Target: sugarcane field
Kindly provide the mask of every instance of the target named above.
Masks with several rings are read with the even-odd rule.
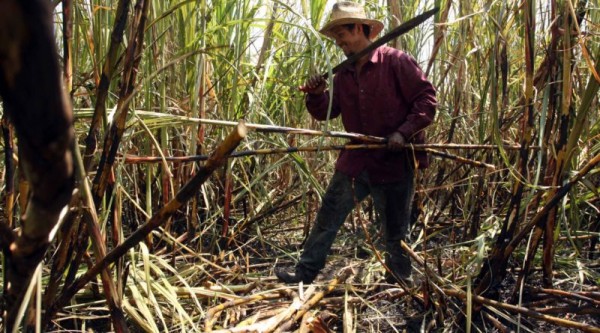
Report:
[[[468,332],[600,332],[600,0],[415,1],[381,0],[0,0],[0,104],[2,144],[0,163],[1,327],[2,332]]]

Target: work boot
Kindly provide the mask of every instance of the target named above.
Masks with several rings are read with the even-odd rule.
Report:
[[[286,269],[282,268],[275,268],[275,274],[279,280],[285,283],[292,284],[298,283],[301,281],[307,284],[309,284],[313,282],[317,274],[311,274],[297,268],[290,268]]]

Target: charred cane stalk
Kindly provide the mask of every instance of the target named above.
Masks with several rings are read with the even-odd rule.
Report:
[[[529,317],[544,321],[559,326],[569,328],[577,329],[585,332],[600,333],[600,328],[594,326],[590,324],[577,322],[562,318],[547,315],[527,308],[501,302],[480,296],[476,294],[472,294],[471,297],[472,301],[485,305],[492,308],[502,309],[514,313],[525,315]],[[461,290],[449,289],[444,289],[444,291],[447,295],[459,298],[463,300],[467,300],[467,293]]]
[[[120,258],[141,241],[151,232],[160,226],[196,193],[200,187],[216,169],[222,166],[225,162],[228,156],[239,144],[246,135],[247,131],[243,123],[240,123],[236,129],[229,134],[213,153],[206,164],[202,167],[190,181],[184,185],[173,199],[163,207],[145,223],[141,226],[118,246],[109,252],[92,267],[72,283],[65,287],[61,295],[48,307],[46,315],[51,317],[74,297],[77,292],[89,283],[94,277],[102,272],[106,267]]]

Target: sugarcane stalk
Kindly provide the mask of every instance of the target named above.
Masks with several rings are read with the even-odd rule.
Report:
[[[532,144],[535,125],[534,92],[535,43],[534,38],[536,26],[535,21],[536,17],[533,12],[534,1],[528,0],[523,2],[522,14],[526,29],[524,43],[525,66],[524,87],[525,103],[522,110],[524,116],[520,132],[522,149],[519,150],[518,166],[516,169],[522,177],[516,177],[512,189],[506,215],[499,234],[486,262],[486,267],[480,271],[479,281],[475,288],[475,293],[479,295],[490,290],[494,286],[500,283],[506,275],[507,258],[502,255],[520,226],[523,211],[521,207],[524,203],[523,198],[527,180],[523,178],[528,174],[528,166],[530,159],[527,147]]]
[[[556,205],[568,194],[572,187],[580,181],[592,170],[600,163],[600,153],[591,159],[585,166],[577,172],[577,174],[570,178],[568,182],[559,188],[552,197],[548,199],[540,211],[535,214],[531,220],[524,225],[520,226],[519,230],[510,240],[500,255],[503,257],[497,259],[507,261],[517,247],[526,236],[530,233],[533,228],[544,220]],[[493,278],[491,271],[484,272],[482,270],[482,284],[489,284]]]
[[[348,139],[368,143],[387,143],[387,138],[350,132],[334,131],[325,131],[301,128],[251,123],[245,123],[247,129],[265,133],[274,133],[295,134],[313,136],[332,137]],[[468,144],[446,143],[429,143],[425,144],[408,144],[413,148],[451,149],[488,150],[495,150],[499,149],[510,150],[518,150],[522,148],[520,144],[506,144],[502,145],[484,144]],[[219,120],[172,115],[168,115],[169,119],[178,121],[221,126],[237,126],[237,122],[233,121]],[[160,113],[147,111],[136,111],[136,115],[150,117],[164,117],[165,115]],[[542,148],[537,146],[528,146],[527,149],[534,150]]]
[[[103,257],[92,267],[72,283],[65,287],[61,295],[46,309],[46,315],[50,318],[54,314],[72,299],[77,292],[85,286],[98,274],[124,255],[141,241],[151,232],[160,226],[178,210],[184,204],[195,195],[200,187],[210,176],[215,170],[224,164],[228,156],[239,144],[246,135],[247,131],[242,121],[225,139],[215,150],[207,162],[179,191],[174,197],[145,223],[140,226],[126,239],[119,245],[109,252]]]
[[[548,322],[562,327],[575,328],[579,329],[585,332],[596,332],[600,333],[600,329],[591,325],[585,324],[550,316],[527,308],[504,303],[486,298],[475,294],[470,295],[472,301],[488,306],[506,310],[511,312],[523,314],[527,316]],[[445,280],[427,266],[423,258],[417,254],[402,240],[401,246],[420,266],[424,267],[428,276],[441,286],[448,285]],[[441,290],[448,296],[456,297],[463,300],[467,300],[467,293],[464,291],[459,289],[452,285]],[[548,289],[540,289],[542,290],[551,293]]]
[[[364,142],[379,143],[383,143],[387,141],[387,139],[380,137],[356,133],[333,131],[326,131],[307,129],[262,124],[246,123],[247,129],[259,132],[274,133],[299,134],[306,135],[330,137],[335,137],[358,140]],[[239,122],[232,121],[218,120],[172,115],[168,115],[169,119],[173,120],[177,120],[185,122],[223,126],[236,126]],[[144,111],[135,111],[140,116],[164,117],[165,115],[160,113]]]
[[[257,302],[268,299],[273,298],[273,294],[256,294],[247,297],[236,299],[223,303],[211,308],[207,312],[205,322],[205,332],[211,332],[214,325],[218,318],[218,315],[226,309],[245,304]]]
[[[591,306],[576,306],[574,305],[570,306],[548,307],[544,305],[540,308],[533,308],[530,310],[536,311],[542,314],[551,315],[564,315],[568,314],[587,315],[591,315],[600,316],[600,311],[597,307]]]
[[[311,152],[322,151],[345,150],[370,149],[387,149],[387,144],[357,144],[355,145],[350,144],[346,145],[336,145],[317,147],[319,146],[295,147],[280,148],[249,150],[241,151],[232,153],[229,157],[232,158],[259,155],[282,154],[301,152]],[[124,155],[124,162],[128,164],[137,164],[156,163],[164,161],[169,162],[189,162],[204,161],[208,159],[207,155],[180,156],[174,157],[148,156],[144,157],[129,155]],[[465,164],[492,169],[496,169],[493,165],[470,159],[465,158],[460,156],[428,148],[429,144],[421,145],[406,145],[406,149],[425,151],[433,155],[454,160]]]
[[[572,328],[587,332],[600,333],[600,328],[594,326],[590,324],[575,322],[567,319],[550,316],[527,308],[501,302],[480,296],[476,294],[471,294],[472,301],[491,307],[501,309],[515,313],[521,314],[559,326],[568,328]],[[467,299],[467,293],[461,290],[449,289],[444,289],[444,291],[447,295],[459,298],[465,300]]]
[[[73,93],[72,89],[73,83],[73,59],[72,55],[73,29],[73,0],[63,0],[62,8],[63,10],[63,26],[62,24],[63,32],[63,78],[66,90],[69,94]]]
[[[471,166],[486,168],[490,170],[495,170],[495,166],[487,163],[466,158],[461,156],[428,148],[424,148],[423,150],[433,155],[443,158],[450,159],[464,164],[473,165]]]
[[[13,157],[14,151],[14,131],[5,114],[0,120],[0,129],[2,133],[4,146],[5,177],[4,178],[6,188],[5,189],[5,214],[6,222],[9,228],[12,228],[14,224],[14,218],[15,188],[14,183],[15,165]]]
[[[579,292],[573,292],[554,289],[545,288],[531,287],[531,291],[540,294],[544,294],[551,295],[559,299],[567,298],[572,299],[579,301],[583,301],[591,303],[600,306],[600,299],[596,299],[587,296]]]
[[[279,333],[289,331],[291,326],[296,322],[297,322],[301,319],[303,315],[321,301],[325,296],[333,291],[339,285],[344,283],[352,273],[352,269],[348,268],[343,268],[324,288],[312,296],[294,312],[290,314],[290,317],[279,325],[273,332]],[[271,329],[265,329],[265,332],[271,332]]]
[[[106,256],[107,249],[101,229],[97,211],[92,196],[91,189],[87,181],[84,166],[83,158],[78,150],[74,148],[74,154],[75,160],[78,165],[78,169],[80,181],[80,189],[79,193],[81,197],[83,219],[87,226],[91,239],[91,247],[97,260],[100,260]],[[114,328],[116,332],[129,332],[126,322],[121,303],[122,301],[117,290],[115,282],[112,278],[111,270],[107,267],[103,267],[100,273],[103,289],[107,304]]]
[[[96,92],[96,100],[92,119],[87,137],[85,140],[86,144],[86,148],[83,155],[84,159],[84,164],[87,171],[92,163],[94,152],[96,151],[98,138],[100,135],[102,120],[106,113],[106,101],[108,97],[110,84],[112,78],[115,70],[115,64],[118,62],[119,48],[123,40],[123,35],[127,22],[130,0],[119,0],[116,10],[114,24],[111,35],[111,40],[108,52],[105,58],[105,62],[102,68],[102,71]]]
[[[99,204],[109,185],[116,153],[120,145],[124,133],[128,110],[131,101],[130,97],[134,94],[135,83],[137,78],[138,70],[144,45],[144,36],[148,13],[150,6],[149,1],[137,0],[135,5],[134,16],[132,22],[132,29],[136,32],[131,34],[125,54],[118,101],[115,114],[112,122],[104,137],[103,150],[93,182],[92,190],[95,204]]]
[[[52,235],[71,198],[74,180],[71,153],[71,144],[74,140],[74,134],[72,109],[65,96],[61,79],[52,9],[48,1],[5,1],[0,1],[0,96],[4,116],[11,121],[18,139],[19,169],[29,183],[30,191],[28,195],[20,192],[26,207],[20,206],[20,230],[14,230],[2,220],[0,229],[2,233],[2,267],[4,291],[1,304],[3,331],[10,332],[20,330],[23,311],[30,300],[43,260],[52,240]],[[25,323],[23,332],[30,328]]]

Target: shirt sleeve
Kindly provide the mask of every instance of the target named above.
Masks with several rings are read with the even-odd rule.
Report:
[[[309,113],[317,120],[322,121],[327,120],[327,116],[329,107],[330,99],[330,90],[326,90],[324,93],[317,95],[310,94],[306,94],[305,100],[305,104]],[[328,119],[334,119],[340,115],[340,111],[339,104],[337,100],[336,92],[334,92],[332,104],[331,113]]]
[[[402,97],[410,106],[406,119],[399,127],[397,131],[403,135],[407,140],[411,139],[426,127],[432,123],[435,116],[437,103],[436,96],[436,91],[430,81],[428,81],[415,59],[403,52],[397,59],[394,69]]]

